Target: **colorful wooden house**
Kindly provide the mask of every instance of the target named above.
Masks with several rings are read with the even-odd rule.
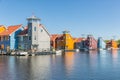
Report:
[[[1,31],[0,34],[0,49],[4,50],[5,52],[9,47],[10,50],[14,50],[18,48],[18,40],[17,35],[21,32],[22,28],[22,25],[12,25],[14,26],[9,26],[6,28],[2,27],[4,28],[0,28],[1,29],[3,30],[0,30]]]
[[[109,43],[108,41],[106,47],[109,49],[117,49],[118,47],[118,45],[116,41],[112,39],[111,41],[110,39]]]
[[[50,40],[50,44],[52,49],[56,49],[57,47],[57,38],[58,38],[62,35],[58,34],[53,34],[49,37],[52,38]]]
[[[92,35],[88,35],[86,40],[85,41],[85,48],[89,50],[93,50],[97,49],[97,41]]]
[[[35,16],[34,16],[27,18],[28,24],[26,29],[25,29],[18,35],[19,39],[19,48],[21,49],[25,49],[34,51],[39,52],[46,52],[50,51],[50,35],[45,27],[45,26],[40,23],[40,19]]]
[[[63,31],[63,36],[64,46],[65,50],[73,50],[74,48],[74,41],[73,37],[69,34],[69,31]]]
[[[105,49],[106,48],[106,44],[102,38],[103,37],[99,37],[97,43],[98,41],[97,46],[97,48],[100,49]]]
[[[81,48],[83,44],[82,43],[84,39],[85,38],[76,38],[74,44],[74,49],[80,49]]]
[[[18,49],[21,50],[28,50],[28,43],[29,45],[28,40],[28,27],[25,27],[23,31],[21,31],[18,35]]]
[[[63,31],[63,34],[56,39],[57,43],[57,49],[62,49],[69,50],[73,50],[74,48],[74,40],[70,34],[69,35],[69,31]]]
[[[0,33],[6,30],[6,27],[2,25],[0,25]]]
[[[60,34],[59,38],[58,36],[55,41],[56,45],[56,50],[66,49],[64,47],[64,46],[63,33],[61,36]]]

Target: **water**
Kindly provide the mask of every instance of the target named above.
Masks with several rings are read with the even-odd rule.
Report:
[[[64,55],[60,56],[51,55],[33,56],[34,57],[30,56],[26,57],[27,56],[17,56],[19,57],[11,56],[0,56],[0,80],[119,80],[120,78],[120,51],[114,50],[110,51],[100,51],[102,52],[92,51],[88,53],[86,52],[75,53],[73,52],[68,52]]]

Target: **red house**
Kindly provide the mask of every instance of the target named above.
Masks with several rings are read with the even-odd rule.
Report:
[[[92,35],[88,35],[86,40],[85,41],[85,47],[89,50],[93,50],[97,49],[97,41]]]

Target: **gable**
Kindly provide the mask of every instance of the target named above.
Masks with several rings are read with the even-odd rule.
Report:
[[[1,37],[3,35],[10,35],[19,29],[22,25],[20,23],[20,25],[8,26],[8,28],[2,32],[0,33]]]
[[[41,24],[39,26],[46,32],[50,39],[50,35],[46,28]]]

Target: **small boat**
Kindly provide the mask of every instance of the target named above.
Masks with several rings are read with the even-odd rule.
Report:
[[[28,55],[28,52],[19,52],[18,55],[20,56],[24,56]]]
[[[62,50],[57,50],[55,51],[56,55],[62,55]]]
[[[106,50],[107,49],[100,48],[97,50],[102,51]]]
[[[76,52],[79,52],[79,49],[75,49]]]

